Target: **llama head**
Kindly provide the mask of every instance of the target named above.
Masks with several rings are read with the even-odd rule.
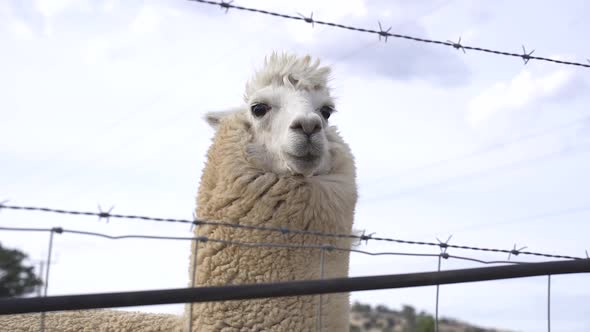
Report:
[[[233,113],[237,113],[248,125],[252,138],[246,149],[247,154],[261,167],[266,170],[282,174],[295,174],[310,176],[328,173],[331,167],[331,144],[336,144],[333,140],[336,131],[328,125],[329,117],[336,110],[327,83],[330,71],[329,67],[320,67],[319,60],[312,62],[310,56],[300,57],[290,55],[273,53],[265,62],[263,67],[247,84],[244,96],[245,106],[236,111],[211,113],[207,114],[207,120],[215,128],[222,119]]]

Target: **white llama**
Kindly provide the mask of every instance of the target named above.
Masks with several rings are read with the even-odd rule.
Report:
[[[328,120],[336,109],[327,84],[330,68],[319,66],[319,61],[312,62],[309,56],[301,58],[290,55],[273,55],[266,60],[263,68],[246,84],[245,105],[235,111],[209,114],[207,119],[217,129],[201,181],[197,203],[197,217],[206,220],[221,220],[232,223],[337,233],[350,233],[357,195],[354,162],[348,147]],[[324,331],[347,331],[349,323],[349,303],[347,294],[324,295],[321,319],[317,320],[318,306],[317,297],[312,296],[193,304],[193,327],[194,331],[307,331],[315,329],[317,322],[321,320]],[[248,248],[234,245],[207,242],[199,243],[197,259],[196,284],[202,286],[313,279],[320,278],[320,255],[318,249]],[[279,243],[348,246],[347,240],[306,235],[286,234],[211,226],[198,226],[195,235],[218,239],[262,243]],[[332,251],[325,254],[325,277],[345,277],[348,273],[348,252]]]

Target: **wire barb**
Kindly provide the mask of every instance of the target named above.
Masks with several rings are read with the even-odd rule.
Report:
[[[355,246],[360,246],[362,243],[362,241],[365,241],[365,245],[368,245],[368,241],[371,240],[373,235],[377,233],[373,232],[367,235],[366,232],[366,230],[363,230],[361,235],[358,236],[358,241],[352,245]]]
[[[328,244],[322,244],[321,247],[322,250],[332,251],[336,249],[336,247],[332,245]]]
[[[4,201],[0,201],[0,211],[1,213],[2,209],[6,207],[6,204],[10,201],[8,200],[2,200]]]
[[[307,23],[311,24],[313,28],[314,26],[315,28],[315,22],[313,18],[313,13],[312,11],[309,17],[307,17],[302,14],[298,12],[296,13]]]
[[[436,238],[439,243],[440,251],[440,257],[445,258],[443,259],[447,259],[451,256],[447,253],[447,251],[449,247],[449,243],[452,238],[452,235],[450,235],[447,239],[447,240],[443,242],[437,236]]]
[[[193,222],[191,222],[189,229],[190,232],[193,232],[196,225],[198,225],[197,220],[196,212],[194,210],[192,213],[192,218]]]
[[[524,45],[522,45],[523,53],[521,56],[525,65],[532,59],[531,55],[533,54],[535,50],[534,49],[530,52],[527,53],[527,52]]]
[[[225,9],[225,13],[227,14],[229,10],[229,9],[233,7],[231,4],[233,3],[233,0],[228,1],[226,2],[222,0],[221,1],[219,4],[219,6],[223,9]]]
[[[464,54],[466,54],[465,48],[462,46],[461,41],[461,37],[459,37],[458,42],[454,42],[450,40],[447,40],[447,42],[451,44],[449,45],[458,50],[460,50],[459,49],[463,51]]]
[[[515,243],[512,250],[511,249],[508,255],[508,259],[510,262],[511,255],[518,256],[522,251],[528,247],[524,246],[518,249],[516,249],[516,243]]]
[[[98,216],[98,220],[99,222],[104,219],[106,220],[106,223],[109,223],[111,215],[111,213],[114,208],[114,206],[110,206],[112,207],[106,211],[103,211],[100,205],[98,205],[98,209],[99,211],[97,215]]]
[[[50,232],[54,233],[61,234],[65,231],[64,230],[62,227],[55,227],[51,228]]]
[[[381,24],[378,20],[379,30],[378,35],[379,41],[381,41],[381,37],[384,37],[384,41],[387,42],[389,36],[391,36],[393,35],[389,32],[392,28],[392,26],[385,30],[384,31]]]

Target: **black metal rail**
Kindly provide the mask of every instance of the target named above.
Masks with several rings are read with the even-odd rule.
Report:
[[[240,300],[275,297],[313,295],[318,294],[413,287],[484,281],[537,276],[590,272],[590,260],[575,260],[479,268],[450,270],[446,271],[360,277],[271,283],[157,290],[113,293],[107,293],[26,298],[6,299],[0,300],[0,314],[15,314],[54,311],[91,309],[134,306],[213,301]]]

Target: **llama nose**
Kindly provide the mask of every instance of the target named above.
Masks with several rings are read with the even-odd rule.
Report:
[[[310,136],[322,130],[322,124],[321,119],[317,116],[308,116],[306,117],[300,117],[294,120],[290,127],[294,131],[299,132]]]

